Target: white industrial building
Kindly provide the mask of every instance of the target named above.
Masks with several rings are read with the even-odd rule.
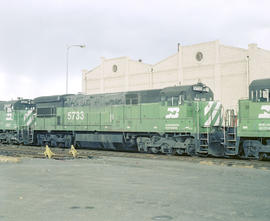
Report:
[[[146,64],[141,61],[132,60],[128,57],[122,57],[109,59],[101,58],[101,64],[92,70],[84,70],[82,80],[82,92],[88,94],[150,89],[163,88],[168,86],[193,84],[199,81],[209,86],[214,92],[216,100],[220,100],[226,109],[231,108],[237,109],[237,100],[248,96],[248,85],[253,79],[270,78],[270,51],[258,48],[256,44],[249,44],[247,49],[228,46],[219,43],[219,41],[213,41],[193,45],[185,46],[179,45],[176,53],[162,60],[155,64]]]

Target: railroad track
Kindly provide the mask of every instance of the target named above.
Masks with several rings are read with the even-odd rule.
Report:
[[[108,151],[102,150],[78,149],[78,159],[91,159],[105,157],[123,157],[127,158],[150,159],[164,160],[179,161],[183,161],[208,165],[216,165],[234,167],[254,168],[258,169],[269,170],[270,172],[270,161],[247,160],[237,159],[215,158],[206,158],[194,156],[193,157],[187,156],[176,156],[170,155],[152,154],[129,152]],[[41,158],[46,158],[44,154],[45,147],[33,146],[7,145],[0,144],[0,155],[15,157]],[[52,159],[61,160],[70,160],[74,157],[69,153],[69,149],[63,148],[50,148],[55,154]]]

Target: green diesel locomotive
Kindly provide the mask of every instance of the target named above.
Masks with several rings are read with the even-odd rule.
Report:
[[[73,144],[81,148],[87,148],[134,151],[157,153],[168,153],[193,155],[194,154],[220,156],[224,156],[224,150],[221,144],[222,129],[221,131],[222,118],[221,114],[222,106],[220,102],[214,101],[213,93],[210,88],[201,83],[195,85],[170,87],[162,89],[103,94],[89,95],[68,95],[39,97],[34,100],[36,111],[34,134],[34,143],[40,145],[44,145],[68,147]]]
[[[259,80],[254,80],[249,86],[249,98],[239,100],[238,105],[239,110],[237,118],[237,127],[236,124],[236,120],[234,114],[228,114],[229,117],[225,117],[226,128],[225,139],[225,154],[228,156],[243,156],[246,158],[259,158],[261,159],[270,157],[270,79],[261,79]]]
[[[261,159],[270,157],[270,79],[253,80],[249,87],[249,98],[239,100],[239,109],[237,118],[233,110],[226,110],[224,118],[224,125],[222,125],[222,106],[220,102],[214,101],[214,95],[210,88],[201,83],[187,86],[178,86],[161,89],[90,95],[66,95],[39,97],[33,100],[25,99],[20,99],[13,101],[0,101],[0,143],[30,144],[37,145],[48,145],[54,147],[69,147],[73,144],[81,148],[87,148],[162,153],[194,155],[206,155],[232,157],[257,158]]]
[[[35,107],[32,100],[28,99],[20,99],[12,101],[1,101],[0,104],[0,143],[11,143],[18,144],[23,143],[28,144],[33,142],[33,134],[35,118],[34,114],[35,112]]]

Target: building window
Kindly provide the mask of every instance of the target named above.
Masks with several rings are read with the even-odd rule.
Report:
[[[200,62],[203,58],[203,53],[201,52],[197,52],[196,56],[196,60]]]
[[[113,65],[112,70],[114,71],[112,72],[117,72],[118,67],[116,66],[118,65]]]

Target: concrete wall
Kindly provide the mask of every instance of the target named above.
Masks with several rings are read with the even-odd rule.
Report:
[[[150,69],[151,65],[145,64],[141,62],[132,60],[127,57],[118,57],[120,58],[106,59],[101,57],[101,65],[90,71],[84,70],[83,73],[82,88],[83,93],[89,94],[104,93],[124,91],[133,90],[138,90],[147,89],[151,87],[150,82],[150,76],[151,78]],[[113,70],[114,66],[116,67],[116,70]]]
[[[270,51],[265,50],[257,47],[257,44],[250,44],[248,50],[249,59],[250,75],[250,81],[254,80],[255,79],[266,78],[270,78]]]
[[[218,99],[222,101],[224,104],[225,109],[237,109],[238,99],[242,98],[247,97],[248,93],[247,92],[247,84],[248,86],[246,75],[247,77],[247,50],[238,48],[221,45],[219,49],[219,56],[220,78],[220,82],[219,86],[214,89],[218,91],[219,96]]]
[[[177,53],[153,65],[147,64],[124,57],[109,59],[102,58],[101,65],[90,71],[83,71],[83,92],[88,94],[148,89],[161,88],[177,85],[186,85],[196,83],[200,81],[208,85],[214,91],[216,100],[220,100],[223,104],[225,109],[232,108],[236,110],[238,99],[247,97],[247,91],[249,83],[255,79],[270,77],[270,51],[265,50],[258,48],[256,44],[251,44],[245,49],[222,45],[217,41],[213,41],[187,46],[179,46]],[[202,52],[202,59],[198,60],[196,57],[198,52]],[[112,69],[113,65],[117,65],[117,70],[115,73]]]
[[[163,60],[152,66],[152,88],[161,88],[170,86],[179,85],[179,81],[177,72],[178,68],[177,64],[178,60],[178,54],[175,54]]]

